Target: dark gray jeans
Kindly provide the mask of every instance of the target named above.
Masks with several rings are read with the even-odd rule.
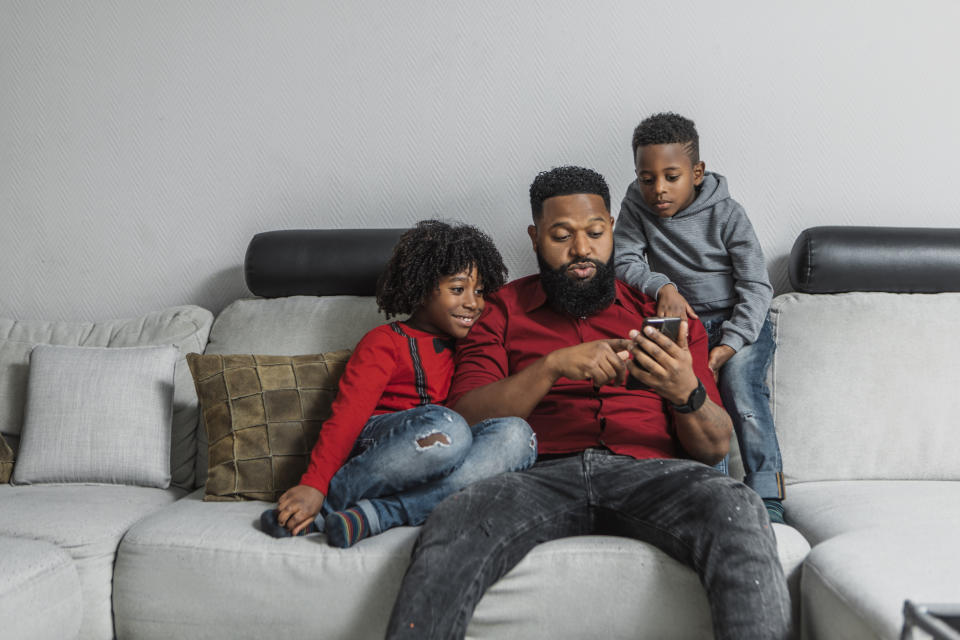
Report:
[[[439,504],[422,529],[391,617],[386,638],[448,639],[463,638],[475,607],[487,588],[517,564],[537,544],[558,538],[588,534],[618,535],[647,541],[696,570],[707,592],[716,639],[783,638],[789,637],[789,596],[767,512],[757,494],[739,482],[706,465],[687,460],[665,459],[638,460],[593,448],[579,455],[539,462],[526,471],[503,474],[471,485]]]

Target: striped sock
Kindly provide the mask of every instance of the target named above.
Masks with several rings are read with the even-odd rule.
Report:
[[[763,501],[770,519],[772,523],[776,523],[785,524],[784,515],[784,510],[781,500],[769,498],[764,498]]]
[[[325,517],[325,530],[329,545],[343,548],[348,548],[360,540],[370,535],[371,531],[367,518],[359,507],[353,507],[342,511],[334,512]]]

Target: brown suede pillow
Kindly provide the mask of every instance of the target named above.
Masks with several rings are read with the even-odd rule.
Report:
[[[11,476],[14,462],[14,455],[11,448],[0,433],[0,484],[8,483]]]
[[[275,501],[287,489],[297,484],[306,467],[322,424],[330,415],[339,380],[350,354],[350,349],[322,354],[294,356],[230,355],[210,355],[188,354],[186,358],[194,379],[208,439],[208,472],[204,501],[266,500]]]

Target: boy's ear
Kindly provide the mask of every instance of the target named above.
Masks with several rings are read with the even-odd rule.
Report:
[[[694,181],[694,185],[699,186],[702,182],[704,177],[705,171],[705,161],[700,161],[693,165]]]
[[[535,253],[538,251],[537,231],[537,227],[534,225],[529,225],[527,229],[530,238],[532,243],[532,247]]]

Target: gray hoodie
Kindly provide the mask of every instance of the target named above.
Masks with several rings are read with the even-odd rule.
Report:
[[[726,180],[722,175],[706,171],[700,191],[693,203],[670,218],[661,219],[645,202],[636,179],[627,189],[615,227],[616,273],[619,278],[653,298],[665,284],[673,283],[697,313],[732,308],[729,318],[723,325],[722,343],[738,351],[745,345],[755,341],[766,318],[773,293],[769,280],[762,250],[743,207],[729,196]]]

